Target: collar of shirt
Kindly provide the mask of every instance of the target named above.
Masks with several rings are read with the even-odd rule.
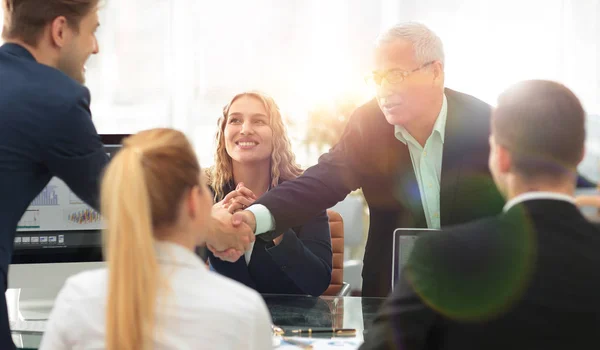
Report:
[[[445,133],[445,129],[447,117],[447,99],[444,93],[442,106],[435,123],[432,131],[432,135],[436,132],[440,135],[442,143],[444,143]],[[395,124],[395,137],[400,141],[406,145],[409,139],[414,139],[404,127]]]
[[[514,206],[520,203],[530,200],[537,200],[544,199],[565,201],[571,203],[575,206],[575,201],[573,197],[568,195],[552,192],[548,192],[539,191],[535,192],[529,192],[521,194],[513,198],[507,202],[503,208],[503,212],[507,212],[509,210]]]
[[[200,268],[206,269],[205,265],[198,256],[186,248],[178,244],[164,241],[157,241],[154,245],[157,259],[160,264],[170,265],[174,265],[191,268]]]

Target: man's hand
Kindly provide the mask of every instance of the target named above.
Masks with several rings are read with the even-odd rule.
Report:
[[[254,232],[256,228],[256,224],[254,215],[252,212],[245,210],[234,213],[231,217],[231,224],[234,228],[245,227],[249,227],[252,232],[252,243],[254,240]],[[210,244],[207,244],[208,249],[218,258],[225,261],[234,262],[236,261],[243,255],[244,251],[240,251],[235,249],[219,250],[215,247]]]
[[[256,230],[256,220],[254,215],[251,211],[247,210],[242,210],[244,211],[239,211],[233,214],[232,217],[232,225],[236,227],[243,225],[247,225],[251,229],[254,234]]]
[[[218,203],[213,206],[212,213],[212,224],[207,236],[207,247],[218,257],[227,261],[237,261],[245,251],[249,249],[250,245],[255,239],[254,230],[242,220],[243,215],[237,213],[233,217],[221,203]]]

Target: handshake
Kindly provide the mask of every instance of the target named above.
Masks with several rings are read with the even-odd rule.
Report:
[[[236,189],[225,196],[223,200],[213,205],[212,212],[212,223],[206,239],[208,249],[217,257],[224,261],[235,262],[250,248],[250,244],[255,241],[255,235],[256,223],[254,215],[251,211],[244,210],[256,200],[254,193],[243,185],[243,183],[239,183]]]

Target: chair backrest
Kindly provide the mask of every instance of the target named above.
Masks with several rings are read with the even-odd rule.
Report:
[[[340,214],[343,220],[344,232],[344,245],[347,247],[357,247],[362,245],[364,241],[365,216],[364,214],[365,208],[362,196],[354,194],[350,194],[343,200],[339,202],[330,209]]]
[[[336,296],[342,287],[343,281],[344,246],[344,231],[343,220],[340,214],[330,209],[327,212],[329,218],[329,222],[333,254],[332,276],[330,285],[323,295],[332,296]]]

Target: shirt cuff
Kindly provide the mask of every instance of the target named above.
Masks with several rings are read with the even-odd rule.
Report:
[[[249,262],[250,262],[253,250],[254,244],[255,244],[254,242],[250,244],[249,250],[247,250],[244,254],[245,259],[247,267],[248,265],[249,267]]]
[[[268,209],[263,205],[259,204],[255,204],[245,209],[251,211],[254,215],[256,224],[255,235],[258,235],[274,230],[275,226],[274,218]]]

